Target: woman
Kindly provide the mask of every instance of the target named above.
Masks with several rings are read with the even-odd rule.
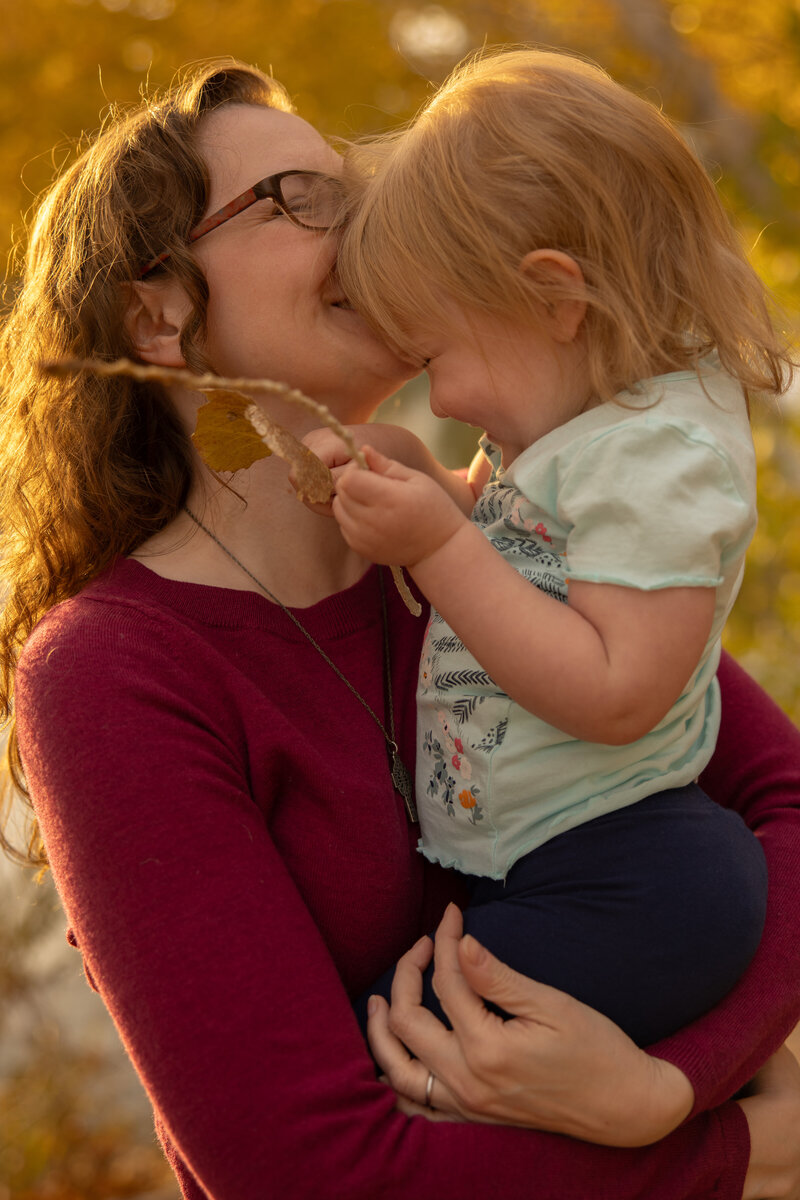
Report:
[[[225,488],[196,461],[186,437],[202,398],[190,391],[82,376],[56,382],[39,374],[37,361],[66,354],[131,355],[148,363],[289,380],[349,422],[362,422],[407,373],[347,306],[333,273],[335,243],[284,189],[283,172],[337,171],[337,158],[315,131],[291,114],[283,91],[249,68],[199,69],[178,91],[108,131],[50,192],[32,240],[26,286],[3,335],[4,448],[1,525],[9,590],[3,625],[6,704],[13,688],[19,752],[11,748],[18,778],[23,769],[75,942],[154,1104],[159,1133],[186,1197],[243,1200],[274,1196],[472,1196],[497,1187],[505,1196],[726,1197],[797,1194],[800,1168],[790,1135],[798,1116],[798,1083],[785,1059],[772,1060],[762,1094],[740,1103],[721,1103],[780,1044],[797,1018],[795,865],[800,748],[788,724],[733,667],[724,692],[734,720],[707,786],[761,830],[776,894],[761,952],[735,993],[694,1027],[645,1056],[603,1019],[456,947],[457,919],[450,910],[439,947],[443,986],[474,1026],[477,1000],[465,981],[562,1031],[550,1054],[557,1093],[548,1105],[537,1020],[520,1021],[511,1054],[497,1030],[485,1032],[504,1065],[492,1095],[519,1091],[533,1060],[535,1085],[503,1117],[633,1146],[676,1130],[651,1148],[622,1150],[525,1130],[409,1119],[375,1075],[348,1003],[442,913],[449,883],[414,853],[416,834],[390,772],[414,747],[413,694],[421,629],[380,575],[346,550],[334,526],[296,503],[277,459],[264,459]],[[424,944],[406,958],[396,994],[406,1041],[429,1044],[417,1097],[492,1117],[492,1101],[479,1100],[481,1066],[457,1062],[452,1035],[420,1026],[411,1001]],[[381,1061],[399,1078],[406,1062],[379,1006],[371,1021]],[[270,414],[302,436],[315,418],[277,403]],[[758,747],[736,746],[753,722],[766,723]]]

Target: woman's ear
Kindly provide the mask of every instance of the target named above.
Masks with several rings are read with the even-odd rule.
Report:
[[[144,362],[165,367],[186,367],[180,344],[180,331],[191,310],[191,304],[183,288],[172,278],[143,282],[136,282],[129,285],[128,304],[124,320],[126,330],[134,345],[138,355]]]
[[[546,248],[528,252],[520,262],[519,269],[525,274],[540,275],[544,272],[550,275],[555,283],[569,286],[585,294],[585,282],[581,268],[571,256],[561,251]],[[586,298],[575,298],[555,300],[548,306],[545,321],[549,333],[558,342],[571,343],[576,337],[586,314]]]

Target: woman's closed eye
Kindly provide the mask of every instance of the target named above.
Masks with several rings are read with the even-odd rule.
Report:
[[[272,197],[266,197],[256,205],[260,219],[266,221],[282,216],[308,228],[322,231],[340,224],[342,213],[341,192],[326,181],[321,185],[303,189],[289,195],[284,194],[282,204]]]
[[[254,207],[254,212],[258,219],[262,221],[270,221],[278,217],[286,217],[286,213],[276,202],[273,198],[269,197],[257,203]]]
[[[285,179],[282,187],[283,199],[287,209],[298,222],[312,228],[324,230],[340,225],[345,215],[344,202],[345,198],[342,190],[341,181],[334,177],[322,175],[303,175],[298,173]]]

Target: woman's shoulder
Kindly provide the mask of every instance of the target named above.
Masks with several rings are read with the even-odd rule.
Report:
[[[188,725],[205,723],[238,734],[241,684],[223,658],[212,631],[182,619],[181,614],[149,593],[147,579],[139,588],[135,575],[147,569],[131,563],[137,570],[112,570],[86,586],[79,594],[53,607],[38,623],[21,651],[15,678],[15,709],[21,747],[29,767],[39,753],[55,754],[54,746],[99,745],[112,729],[135,746],[142,731],[177,716]]]
[[[16,669],[15,692],[18,715],[37,709],[42,715],[61,713],[71,704],[92,705],[101,691],[112,704],[135,693],[143,698],[164,687],[198,696],[215,673],[217,655],[213,635],[161,598],[154,574],[138,564],[126,560],[117,563],[74,596],[55,605],[39,620],[22,649]]]
[[[42,659],[52,661],[54,655],[67,655],[81,660],[93,654],[104,654],[119,648],[121,642],[132,639],[152,643],[170,627],[179,624],[173,613],[149,594],[145,580],[138,581],[136,575],[128,570],[128,564],[121,562],[113,566],[75,595],[56,604],[40,619],[27,640],[20,656],[19,669],[23,672]]]

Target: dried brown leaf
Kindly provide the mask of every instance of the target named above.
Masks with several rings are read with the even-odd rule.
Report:
[[[273,450],[263,439],[245,414],[252,404],[251,399],[240,392],[219,389],[207,391],[208,401],[198,410],[196,427],[192,439],[198,451],[211,470],[218,472],[231,472],[250,467],[254,462],[271,454]]]
[[[324,504],[329,501],[333,492],[333,480],[330,470],[308,447],[283,427],[273,422],[255,405],[251,403],[244,415],[265,446],[292,467],[296,493],[299,500]]]

